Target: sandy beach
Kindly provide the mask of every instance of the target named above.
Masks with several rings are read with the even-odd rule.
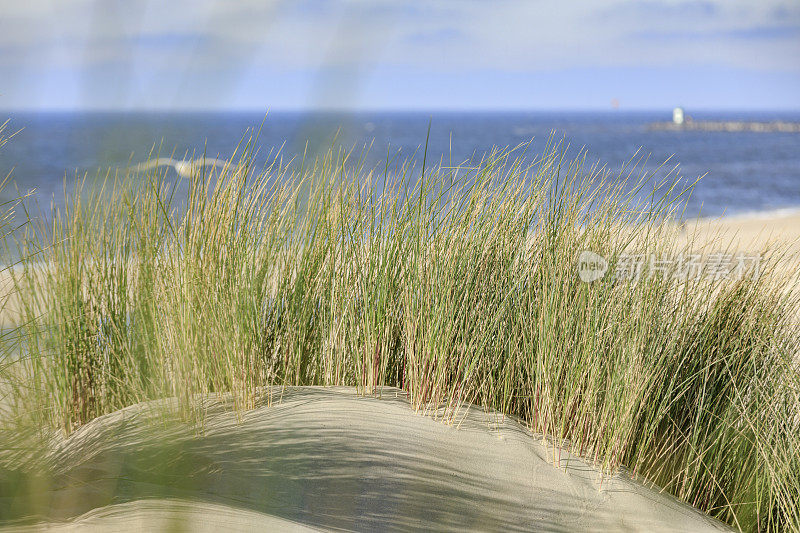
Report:
[[[378,397],[359,397],[352,388],[297,387],[275,392],[272,404],[243,413],[239,421],[225,400],[208,399],[202,430],[182,423],[168,422],[148,409],[155,404],[141,404],[98,418],[55,446],[46,459],[57,473],[39,501],[49,520],[20,530],[32,530],[45,526],[64,531],[78,528],[147,531],[165,527],[195,531],[286,529],[506,531],[725,531],[727,527],[665,494],[646,487],[622,473],[607,477],[564,450],[556,450],[513,420],[473,408],[461,412],[451,424],[413,412],[399,389],[384,389]]]
[[[696,239],[697,244],[706,244],[711,248],[716,248],[720,251],[726,250],[756,253],[766,248],[786,250],[788,256],[800,252],[800,211],[792,210],[760,213],[726,217],[691,219],[683,225],[683,239]]]

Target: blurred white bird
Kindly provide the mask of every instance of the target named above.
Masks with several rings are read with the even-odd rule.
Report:
[[[224,167],[228,162],[219,159],[211,158],[184,160],[177,160],[170,158],[157,158],[131,167],[136,171],[143,171],[162,166],[172,166],[180,177],[190,177],[205,167]]]

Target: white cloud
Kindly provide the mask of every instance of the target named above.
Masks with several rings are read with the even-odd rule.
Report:
[[[304,72],[317,78],[316,84],[329,94],[310,98],[340,100],[342,94],[351,94],[368,74],[389,69],[420,74],[490,71],[513,73],[588,68],[671,68],[689,66],[800,72],[800,6],[783,0],[614,0],[610,1],[494,0],[431,0],[415,3],[385,0],[89,0],[0,0],[0,94],[17,95],[15,102],[37,92],[46,100],[56,79],[76,94],[97,94],[100,77],[114,71],[114,90],[120,93],[109,102],[143,102],[160,91],[178,95],[204,76],[213,77],[220,94],[233,91],[241,80],[257,78],[260,72]],[[21,79],[38,87],[20,87]]]
[[[498,68],[502,69],[567,68],[578,66],[666,65],[689,62],[758,68],[800,69],[796,57],[800,40],[789,34],[768,39],[769,29],[800,27],[800,11],[787,3],[774,0],[759,3],[715,0],[665,1],[566,2],[503,0],[494,2],[460,1],[431,1],[417,6],[388,0],[222,1],[127,1],[87,0],[14,2],[3,0],[0,22],[0,47],[7,51],[0,63],[34,62],[39,65],[73,67],[107,61],[159,61],[159,56],[174,61],[192,61],[200,68],[224,67],[231,62],[299,68],[331,66],[368,66],[377,63],[428,68]],[[747,29],[763,28],[763,38],[746,38]]]

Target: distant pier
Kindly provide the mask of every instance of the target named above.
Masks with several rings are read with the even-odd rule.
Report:
[[[800,133],[800,122],[778,121],[763,122],[753,121],[694,121],[691,116],[687,115],[682,107],[676,107],[673,111],[673,120],[669,122],[658,122],[650,124],[649,129],[653,131],[694,131],[725,132],[790,133]]]
[[[737,121],[696,121],[688,119],[680,123],[672,122],[658,122],[650,124],[649,129],[655,131],[696,131],[719,132],[744,132],[773,133],[777,132],[784,133],[800,133],[800,122],[775,121],[767,122]]]

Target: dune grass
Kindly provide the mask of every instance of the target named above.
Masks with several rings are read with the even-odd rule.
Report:
[[[31,226],[21,244],[25,260],[16,279],[24,303],[19,324],[25,338],[25,381],[15,381],[14,399],[29,420],[69,432],[100,415],[145,400],[176,396],[190,413],[197,394],[232,392],[240,409],[254,406],[265,385],[352,385],[367,395],[388,384],[408,391],[415,409],[446,406],[457,421],[458,408],[470,402],[519,417],[536,433],[567,446],[609,472],[622,467],[745,532],[800,529],[800,421],[795,292],[770,274],[770,260],[762,262],[760,275],[737,278],[643,276],[636,282],[613,277],[627,254],[679,257],[671,220],[684,193],[670,175],[655,181],[632,165],[616,173],[586,167],[582,158],[567,159],[558,144],[547,144],[539,157],[527,157],[525,147],[488,154],[479,165],[454,167],[388,159],[385,167],[370,171],[345,152],[333,151],[313,162],[282,163],[279,158],[256,170],[248,146],[216,175],[199,173],[176,189],[160,171],[114,175],[68,193],[64,210]],[[578,278],[577,256],[587,249],[609,259],[609,275],[588,284]],[[641,203],[646,187],[653,193]]]

